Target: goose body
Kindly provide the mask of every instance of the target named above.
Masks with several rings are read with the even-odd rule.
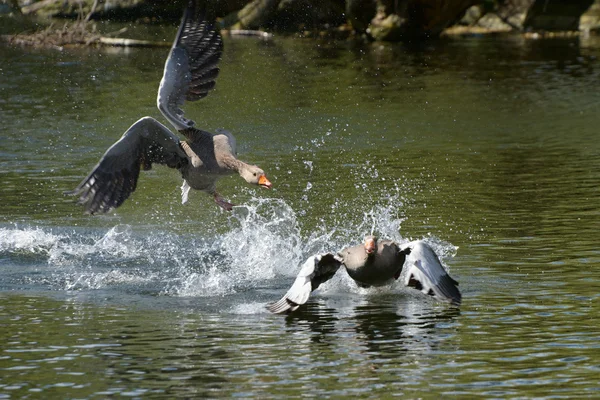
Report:
[[[190,189],[203,191],[213,196],[216,204],[229,211],[234,206],[222,198],[217,192],[216,183],[220,177],[236,173],[249,183],[268,188],[272,186],[261,168],[237,159],[235,138],[230,132],[223,130],[212,133],[196,128],[194,121],[186,118],[180,107],[187,101],[195,101],[205,97],[214,86],[219,72],[218,63],[221,57],[223,46],[220,34],[206,18],[197,1],[190,1],[185,11],[178,32],[166,61],[162,79],[158,88],[157,105],[161,113],[185,140],[181,140],[164,125],[152,117],[143,117],[132,125],[117,142],[109,148],[91,172],[70,194],[78,196],[78,201],[89,214],[104,213],[120,206],[135,190],[140,170],[150,170],[154,164],[161,164],[180,171],[184,181],[182,188],[182,202],[186,203]]]
[[[389,240],[376,242],[372,238],[367,238],[364,245],[353,246],[342,250],[339,254],[349,276],[358,284],[363,287],[374,286],[380,286],[391,284],[400,275],[406,256],[405,251],[401,249],[397,244]],[[373,248],[372,252],[368,251]]]
[[[280,300],[266,306],[272,313],[282,313],[294,311],[307,301],[312,291],[316,290],[321,284],[331,279],[342,266],[357,285],[364,287],[389,285],[399,279],[404,270],[404,285],[414,288],[441,301],[447,302],[456,306],[460,305],[462,297],[458,287],[458,283],[447,273],[433,249],[423,241],[415,241],[401,245],[390,240],[378,241],[376,237],[368,236],[363,244],[343,249],[336,254],[327,253],[310,257],[303,265],[290,289]]]

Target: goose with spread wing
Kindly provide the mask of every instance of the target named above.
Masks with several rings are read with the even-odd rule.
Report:
[[[388,285],[399,279],[405,268],[403,283],[437,299],[459,307],[461,300],[461,294],[458,288],[458,282],[451,278],[441,263],[436,253],[426,242],[419,240],[400,245],[390,240],[379,241],[375,236],[368,236],[362,245],[346,248],[336,254],[329,253],[310,257],[303,265],[290,289],[279,301],[267,305],[268,310],[274,313],[282,313],[294,311],[307,302],[311,292],[317,289],[320,285],[333,277],[342,265],[350,277],[361,287],[381,286]]]
[[[213,24],[206,20],[203,10],[195,1],[189,1],[176,37],[166,61],[158,92],[157,105],[162,114],[169,122],[187,140],[181,140],[164,125],[152,117],[143,117],[132,125],[117,142],[108,149],[92,171],[70,194],[79,196],[78,201],[89,214],[104,213],[120,206],[135,190],[141,169],[148,170],[155,164],[161,164],[179,170],[183,178],[182,193],[182,203],[187,202],[189,190],[193,189],[203,191],[213,196],[217,205],[230,211],[233,205],[221,197],[216,190],[216,182],[220,177],[237,172],[247,182],[265,188],[271,188],[271,182],[267,179],[263,170],[256,166],[248,164],[236,158],[236,141],[230,132],[221,130],[214,134],[195,128],[195,121],[185,118],[181,107],[186,101],[195,101],[206,96],[215,85],[215,80],[219,72],[218,63],[221,57],[223,47],[222,38]]]

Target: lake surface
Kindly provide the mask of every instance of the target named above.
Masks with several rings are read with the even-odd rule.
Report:
[[[218,184],[222,195],[240,206],[226,214],[204,193],[191,193],[189,204],[181,205],[179,173],[159,166],[141,176],[136,193],[119,209],[106,216],[88,216],[62,192],[74,188],[111,144],[140,116],[160,116],[154,102],[168,48],[52,51],[0,46],[0,398],[161,398],[242,397],[271,398],[389,398],[594,398],[600,396],[600,111],[600,43],[597,39],[529,40],[518,37],[474,38],[433,42],[422,46],[333,42],[279,38],[273,40],[227,39],[216,90],[203,100],[185,105],[186,114],[207,130],[225,128],[236,134],[240,158],[261,165],[275,186],[271,191],[248,187],[238,176],[227,177]],[[265,305],[285,293],[306,257],[357,243],[370,232],[401,241],[423,238],[432,244],[464,292],[461,309],[449,307],[400,286],[376,290],[357,289],[342,272],[317,291],[303,310],[286,317],[267,313]],[[159,38],[170,42],[176,27],[160,34]]]

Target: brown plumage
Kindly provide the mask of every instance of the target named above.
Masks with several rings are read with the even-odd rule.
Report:
[[[373,236],[368,236],[363,244],[343,249],[337,254],[324,254],[311,257],[305,262],[292,286],[280,300],[267,306],[272,313],[282,313],[294,311],[307,301],[312,291],[316,290],[320,285],[333,277],[340,267],[344,266],[347,273],[359,286],[364,287],[390,285],[399,278],[405,269],[405,276],[403,283],[439,300],[447,302],[456,306],[460,305],[462,296],[458,288],[458,282],[449,276],[431,247],[423,241],[416,241],[401,245],[389,240],[379,241]]]
[[[70,194],[78,196],[78,201],[90,214],[107,212],[118,207],[135,191],[140,170],[150,170],[155,163],[179,170],[184,180],[182,188],[182,202],[186,202],[190,188],[212,194],[216,204],[228,211],[234,206],[222,198],[216,190],[216,182],[222,176],[237,173],[249,183],[270,189],[271,184],[260,167],[236,159],[236,142],[232,134],[224,130],[213,134],[195,127],[195,122],[184,117],[184,112],[179,108],[187,101],[195,101],[206,96],[215,85],[215,80],[219,72],[218,63],[221,57],[223,46],[221,36],[213,24],[206,20],[204,10],[194,1],[190,1],[186,9],[178,32],[166,62],[157,97],[157,106],[165,117],[186,140],[182,141],[165,126],[152,117],[143,117],[132,125],[117,142],[109,148],[92,171]]]

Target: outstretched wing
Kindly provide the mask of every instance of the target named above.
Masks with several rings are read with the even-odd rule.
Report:
[[[267,306],[268,310],[274,313],[282,313],[295,310],[307,301],[312,291],[316,290],[320,285],[333,277],[342,264],[341,260],[334,255],[330,254],[311,256],[303,265],[293,284],[286,294],[278,301]]]
[[[139,173],[141,168],[146,170],[150,169],[153,163],[163,164],[173,168],[179,168],[189,161],[180,146],[180,140],[158,121],[150,117],[144,117],[132,125],[117,142],[108,149],[89,175],[72,191],[66,194],[79,196],[78,203],[83,205],[87,213],[105,213],[120,206],[136,188]]]
[[[431,247],[426,243],[422,241],[414,241],[402,246],[403,249],[410,248],[410,254],[407,255],[405,265],[406,272],[404,282],[406,286],[413,287],[422,292],[457,306],[461,304],[461,294],[458,288],[458,282],[451,278],[441,263],[437,255]]]
[[[219,72],[217,65],[221,57],[223,46],[220,34],[213,24],[207,21],[199,2],[191,0],[186,9],[176,37],[165,64],[163,75],[158,91],[157,104],[160,111],[177,130],[181,131],[193,127],[194,121],[185,118],[181,107],[185,100],[194,101],[206,96],[215,85],[215,80]]]

